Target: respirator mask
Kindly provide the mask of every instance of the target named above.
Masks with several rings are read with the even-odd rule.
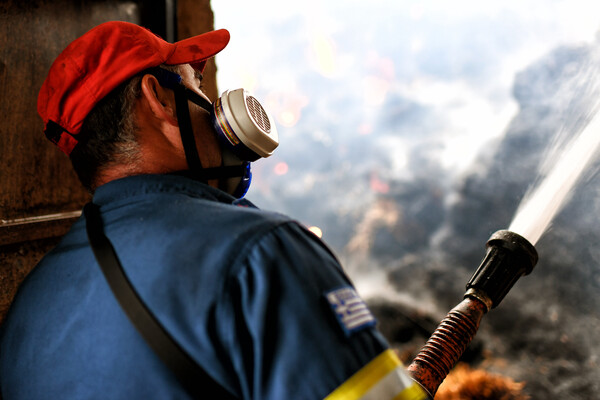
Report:
[[[262,106],[259,101],[243,89],[227,90],[213,103],[209,101],[184,85],[179,75],[158,67],[150,70],[162,86],[172,89],[175,94],[178,121],[183,145],[190,172],[194,178],[206,182],[213,179],[219,179],[219,186],[228,193],[237,198],[243,197],[249,188],[252,178],[251,163],[262,157],[269,157],[278,145],[278,134],[273,119]],[[207,110],[210,114],[213,129],[220,143],[222,156],[222,167],[202,168],[197,150],[189,113],[188,100]]]

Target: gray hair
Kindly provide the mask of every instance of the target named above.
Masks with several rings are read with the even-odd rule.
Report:
[[[141,156],[137,135],[138,129],[135,111],[135,104],[141,93],[141,78],[147,71],[143,71],[117,87],[97,104],[85,118],[80,132],[77,136],[82,138],[70,155],[73,167],[83,185],[92,194],[98,184],[98,179],[104,170],[115,165],[124,165],[132,171],[140,164]],[[179,74],[179,66],[170,66],[162,65],[161,67]]]

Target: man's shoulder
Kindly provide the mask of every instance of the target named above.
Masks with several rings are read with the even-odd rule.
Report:
[[[248,225],[279,223],[290,219],[283,215],[259,210],[250,202],[236,199],[217,189],[183,176],[167,174],[168,175],[138,175],[112,181],[98,188],[92,200],[98,205],[108,231],[114,228],[130,232],[142,229],[150,236],[160,235],[166,231],[178,230],[179,234],[197,234],[205,231],[242,230]]]
[[[255,207],[248,202],[222,202],[209,198],[196,196],[185,192],[154,195],[142,200],[138,200],[118,209],[112,210],[108,209],[106,213],[107,222],[124,225],[129,229],[149,229],[148,234],[177,231],[181,234],[203,234],[207,232],[222,233],[244,232],[251,235],[256,232],[283,224],[296,223],[294,219],[281,213],[264,210]]]

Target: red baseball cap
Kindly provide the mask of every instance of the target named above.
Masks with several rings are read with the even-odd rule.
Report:
[[[229,41],[229,32],[225,30],[216,30],[173,43],[168,43],[145,28],[128,22],[112,21],[99,25],[72,42],[56,59],[52,65],[39,93],[37,109],[44,122],[46,136],[64,152],[69,155],[78,141],[77,136],[87,115],[97,103],[119,85],[143,70],[163,64],[173,65],[190,64],[196,69],[203,70],[207,60],[222,50]]]

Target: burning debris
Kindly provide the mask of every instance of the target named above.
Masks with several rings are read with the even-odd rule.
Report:
[[[496,374],[493,374],[481,369],[474,369],[463,363],[462,363],[452,370],[448,377],[442,384],[435,398],[437,400],[527,400],[531,398],[522,392],[525,383],[520,382],[516,382],[510,378]]]

